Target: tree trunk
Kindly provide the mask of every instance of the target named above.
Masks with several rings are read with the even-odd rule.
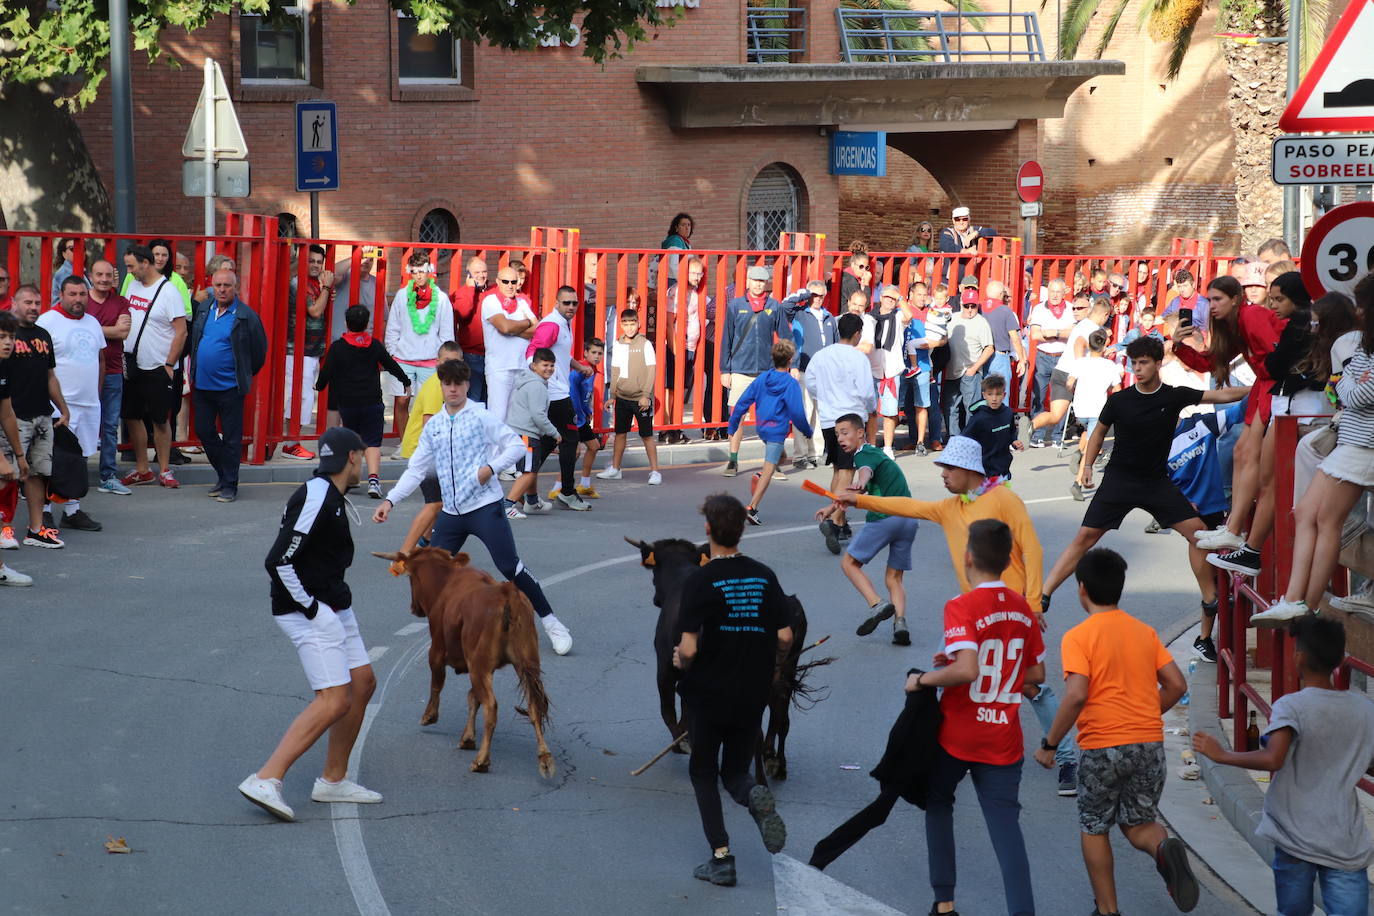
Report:
[[[68,111],[53,104],[55,95],[45,84],[27,85],[11,82],[0,85],[0,227],[14,230],[103,232],[112,229],[112,213],[109,197],[77,125]]]
[[[1282,44],[1247,45],[1223,38],[1221,42],[1222,55],[1229,79],[1228,107],[1234,139],[1234,159],[1237,209],[1241,233],[1241,253],[1252,254],[1264,240],[1282,236],[1282,188],[1271,181],[1271,142],[1279,133],[1278,118],[1286,104],[1286,46]],[[1283,7],[1266,7],[1263,18],[1242,22],[1232,18],[1224,22],[1226,30],[1257,34],[1262,37],[1281,36],[1287,32]]]

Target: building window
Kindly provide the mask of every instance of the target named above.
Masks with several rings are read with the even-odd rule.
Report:
[[[306,84],[310,79],[309,56],[309,43],[305,9],[301,7],[283,7],[279,17],[267,17],[241,13],[239,17],[242,81],[249,84],[272,83]]]
[[[750,250],[772,250],[778,246],[780,232],[799,232],[802,194],[800,180],[791,169],[780,163],[773,163],[762,169],[753,181],[749,189],[746,212],[746,248]]]
[[[434,245],[441,244],[455,244],[459,242],[459,228],[456,218],[447,209],[436,208],[427,212],[421,221],[417,234],[417,243]]]
[[[432,34],[423,34],[418,31],[418,20],[397,11],[399,80],[403,84],[458,84],[461,80],[462,66],[460,45],[451,32]]]

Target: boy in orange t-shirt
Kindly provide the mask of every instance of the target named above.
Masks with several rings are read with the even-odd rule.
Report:
[[[1034,758],[1049,769],[1057,743],[1076,722],[1080,752],[1078,806],[1083,856],[1095,897],[1095,913],[1109,916],[1118,912],[1109,831],[1115,823],[1133,846],[1151,855],[1177,907],[1185,913],[1197,905],[1198,888],[1181,841],[1169,836],[1158,820],[1157,807],[1166,776],[1161,716],[1186,692],[1186,681],[1153,629],[1119,608],[1127,564],[1118,553],[1099,547],[1088,551],[1076,566],[1079,600],[1089,617],[1063,635],[1061,652],[1066,684],[1059,710]]]

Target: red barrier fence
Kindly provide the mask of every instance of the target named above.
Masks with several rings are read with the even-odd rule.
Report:
[[[655,425],[664,431],[724,427],[728,419],[718,366],[725,304],[744,292],[746,269],[757,264],[770,268],[770,294],[780,302],[813,280],[826,280],[830,290],[824,304],[834,313],[843,310],[838,293],[849,253],[826,250],[824,234],[783,233],[774,251],[584,248],[575,228],[532,227],[529,246],[439,244],[423,246],[441,289],[450,293],[467,281],[467,265],[474,257],[487,267],[489,281],[499,269],[521,260],[527,277],[524,287],[540,316],[551,311],[559,285],[580,290],[585,304],[574,320],[575,356],[592,336],[612,342],[618,331],[616,312],[635,300],[660,367],[655,386]],[[187,286],[200,297],[208,284],[204,266],[210,247],[234,257],[244,298],[261,316],[269,338],[268,363],[256,382],[245,415],[246,460],[261,464],[279,444],[316,439],[327,405],[326,392],[314,397],[315,425],[303,424],[302,410],[287,403],[291,381],[306,379],[305,320],[297,321],[288,340],[289,302],[305,309],[305,297],[297,300],[292,288],[307,289],[312,279],[308,261],[311,245],[324,248],[325,270],[348,271],[347,283],[338,286],[349,302],[372,301],[374,335],[383,338],[391,299],[407,280],[406,262],[416,248],[414,243],[363,239],[282,239],[277,218],[230,212],[223,237],[167,236],[195,267]],[[960,277],[974,275],[982,288],[995,279],[1005,284],[1023,320],[1045,282],[1095,268],[1150,270],[1152,293],[1162,300],[1173,269],[1189,266],[1203,284],[1224,261],[1213,258],[1208,242],[1176,240],[1168,257],[1111,258],[1024,256],[1019,238],[981,240],[977,252],[957,255],[874,251],[874,289],[894,283],[905,292],[915,282],[947,284],[955,294]],[[59,238],[77,238],[71,272],[81,277],[95,256],[112,260],[130,242],[146,243],[152,236],[0,232],[0,262],[8,264],[15,288],[23,282],[36,282],[48,307]],[[330,292],[324,318],[328,338],[343,325]],[[364,248],[380,249],[369,274],[363,273]],[[600,417],[605,384],[596,386],[595,416]],[[700,272],[696,287],[677,279]],[[1014,385],[1012,406],[1023,409]],[[1034,369],[1033,355],[1022,376]]]

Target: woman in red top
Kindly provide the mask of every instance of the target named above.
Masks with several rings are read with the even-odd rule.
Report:
[[[1244,431],[1233,449],[1232,508],[1225,527],[1198,533],[1197,546],[1206,549],[1232,549],[1245,543],[1241,533],[1250,517],[1252,505],[1260,486],[1260,459],[1265,431],[1270,419],[1273,382],[1265,366],[1265,360],[1277,344],[1286,321],[1265,306],[1246,303],[1240,282],[1229,276],[1220,276],[1210,281],[1207,291],[1210,307],[1211,342],[1208,351],[1202,352],[1202,333],[1196,328],[1175,342],[1174,354],[1193,371],[1210,372],[1220,385],[1225,385],[1236,356],[1242,357],[1255,375],[1246,410]]]

